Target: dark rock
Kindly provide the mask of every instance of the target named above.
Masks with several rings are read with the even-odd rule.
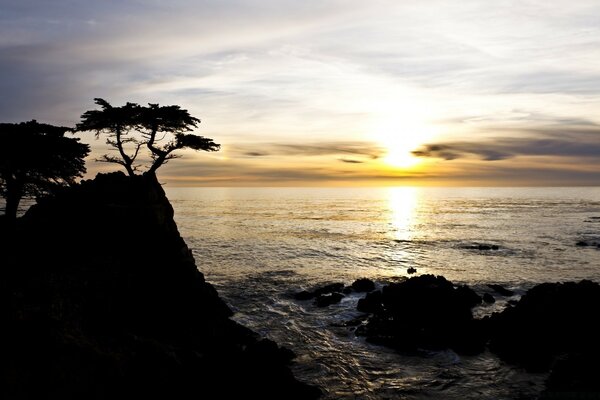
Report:
[[[416,268],[412,267],[410,267],[407,269],[407,273],[409,274],[413,274],[417,272]]]
[[[315,305],[318,307],[326,307],[332,304],[335,304],[340,302],[344,297],[344,295],[340,293],[331,293],[329,294],[324,294],[318,295],[315,299]]]
[[[344,288],[344,284],[342,283],[334,283],[322,287],[315,290],[314,291],[315,296],[337,292],[341,292]]]
[[[351,327],[355,327],[362,324],[366,319],[367,317],[366,315],[362,315],[345,322],[344,325],[344,326]]]
[[[369,279],[365,278],[360,278],[362,279],[358,279],[351,284],[352,288],[357,292],[371,292],[371,291],[375,290],[375,285],[373,281]]]
[[[154,176],[128,177],[120,173],[100,175],[93,181],[85,181],[35,204],[18,222],[9,247],[6,241],[0,240],[3,276],[0,282],[0,371],[0,384],[3,398],[91,398],[95,399],[212,397],[215,392],[222,398],[316,398],[319,390],[295,380],[287,365],[291,354],[230,319],[232,312],[198,270],[192,255],[179,233],[173,218],[173,210],[162,188]]]
[[[482,298],[484,302],[488,304],[492,304],[495,303],[496,300],[495,299],[491,294],[487,293],[485,293]]]
[[[472,308],[482,303],[482,298],[473,290],[466,285],[462,285],[455,288],[455,294],[457,298],[457,302],[468,308]]]
[[[423,275],[398,283],[393,283],[384,287],[379,297],[375,292],[368,295],[363,302],[359,302],[359,309],[368,310],[374,313],[366,325],[357,329],[357,334],[366,336],[369,341],[404,350],[414,350],[418,348],[438,349],[451,348],[459,352],[472,353],[482,351],[485,343],[479,323],[472,318],[471,308],[482,300],[467,287],[455,288],[453,284],[441,276]]]
[[[499,246],[497,245],[479,244],[477,247],[478,250],[486,251],[493,250],[499,250]]]
[[[340,283],[334,283],[316,289],[310,292],[305,290],[297,293],[294,295],[294,299],[302,301],[311,299],[316,298],[320,296],[332,293],[341,293],[344,289],[344,284]]]
[[[353,292],[353,288],[350,286],[346,287],[342,290],[343,295],[344,294],[347,295]]]
[[[586,247],[590,245],[586,242],[584,241],[578,241],[575,246]]]
[[[373,313],[379,313],[383,311],[382,300],[382,292],[378,290],[367,294],[365,298],[359,299],[357,306],[357,310],[362,312]]]
[[[548,370],[557,356],[564,354],[600,353],[599,348],[600,326],[595,317],[600,309],[600,284],[584,280],[578,283],[571,282],[563,283],[547,283],[538,285],[528,291],[514,307],[508,308],[501,313],[494,313],[490,321],[490,349],[506,361],[518,364],[532,371],[543,371]]]
[[[294,297],[296,300],[300,300],[301,301],[313,299],[315,296],[316,295],[312,292],[309,292],[305,290],[295,294]]]
[[[598,361],[600,354],[587,352],[585,353],[575,353],[569,354],[558,359],[552,367],[551,372],[546,382],[546,390],[541,394],[540,399],[574,398],[597,398],[600,393],[600,365]]]
[[[486,251],[495,250],[499,250],[500,246],[493,244],[479,243],[475,243],[475,244],[465,246],[464,248],[474,250]]]
[[[278,346],[275,342],[269,339],[263,339],[247,345],[246,353],[253,356],[253,357],[266,359],[272,362],[282,364],[289,364],[297,355],[291,350],[287,348]]]
[[[509,297],[514,295],[514,292],[505,288],[502,286],[498,284],[488,284],[487,286],[493,290],[497,293],[503,296],[507,296]]]

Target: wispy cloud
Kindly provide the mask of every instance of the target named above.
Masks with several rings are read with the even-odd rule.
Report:
[[[353,155],[362,157],[373,160],[377,159],[386,151],[380,146],[371,142],[343,142],[317,142],[305,144],[285,143],[268,143],[239,145],[229,146],[228,151],[250,157],[281,156],[326,156]],[[350,160],[345,162],[363,162]]]
[[[519,156],[541,156],[587,158],[600,158],[600,126],[593,125],[581,127],[574,127],[562,126],[532,129],[523,132],[523,137],[505,137],[489,138],[484,140],[458,141],[448,141],[427,144],[412,153],[418,157],[425,157],[438,158],[446,160],[453,160],[463,158],[477,158],[487,161],[495,161],[507,159]]]

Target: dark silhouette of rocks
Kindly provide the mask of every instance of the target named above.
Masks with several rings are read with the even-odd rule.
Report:
[[[340,293],[332,293],[328,294],[324,294],[318,295],[315,299],[315,305],[318,307],[326,307],[333,304],[339,303],[344,297],[344,295]]]
[[[491,294],[487,293],[485,293],[482,297],[483,302],[488,303],[486,304],[491,304],[495,303],[496,300],[495,299]]]
[[[502,296],[509,297],[514,295],[514,292],[510,290],[505,288],[502,286],[498,284],[488,284],[487,286],[493,290],[497,293]]]
[[[0,284],[1,353],[0,364],[0,398],[118,399],[125,398],[217,398],[306,399],[319,397],[319,390],[296,380],[287,366],[294,354],[231,320],[231,311],[197,269],[192,254],[179,234],[173,218],[173,210],[155,176],[128,177],[121,173],[101,175],[36,204],[18,222],[15,232],[9,236],[0,228],[0,249],[2,256],[2,277]]]
[[[351,286],[356,292],[370,292],[374,290],[375,290],[375,285],[373,281],[367,278],[361,278],[354,281]]]
[[[472,315],[471,308],[480,303],[482,299],[469,288],[464,286],[458,288],[441,276],[423,275],[398,283],[392,283],[383,287],[382,291],[368,294],[364,300],[359,302],[357,309],[373,313],[366,325],[357,328],[357,334],[364,336],[371,342],[390,346],[400,350],[413,351],[420,348],[431,349],[451,348],[462,353],[476,353],[484,348],[485,338]]]
[[[582,247],[586,247],[590,245],[587,242],[583,241],[578,241],[576,244],[576,246]]]
[[[600,284],[584,280],[577,283],[572,282],[562,283],[546,283],[538,285],[528,291],[514,307],[509,307],[502,312],[493,314],[490,320],[490,349],[506,361],[521,365],[531,371],[547,371],[559,356],[570,354],[600,353],[598,313],[600,309]],[[596,360],[597,376],[600,376],[600,370]]]
[[[547,399],[590,398],[597,398],[600,391],[600,386],[598,362],[600,354],[597,350],[591,352],[568,354],[556,360],[553,366],[550,374],[546,382],[546,390],[541,394],[540,399]]]
[[[464,247],[467,249],[485,251],[495,250],[499,250],[499,246],[494,244],[478,243],[477,243],[470,245]]]
[[[358,326],[356,333],[371,342],[410,352],[420,349],[452,349],[460,353],[474,354],[482,351],[487,347],[504,361],[520,366],[531,372],[551,371],[546,389],[541,398],[581,398],[572,396],[600,393],[600,352],[598,311],[600,307],[600,284],[589,281],[540,284],[529,290],[519,301],[510,300],[507,309],[479,320],[473,319],[471,309],[482,302],[482,298],[467,286],[456,286],[441,276],[424,275],[410,278],[403,282],[389,284],[380,291],[371,292],[358,302],[357,309],[370,314],[365,325]],[[496,285],[488,285],[498,292],[507,296],[513,292]],[[496,301],[487,293],[482,297],[485,302]]]
[[[409,274],[413,274],[417,272],[416,268],[412,267],[410,267],[407,269],[407,273]]]

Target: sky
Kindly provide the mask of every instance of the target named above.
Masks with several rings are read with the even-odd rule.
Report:
[[[599,185],[600,179],[600,0],[507,1],[297,0],[230,1],[136,0],[0,0],[0,123],[32,120],[74,127],[85,110],[96,109],[93,99],[99,97],[119,106],[127,102],[177,104],[203,121],[195,132],[223,145],[217,153],[189,152],[159,169],[160,180],[174,186],[363,186],[398,185],[541,186]],[[108,150],[103,139],[86,132],[77,134],[94,149],[87,163],[89,176],[118,167],[93,161]]]

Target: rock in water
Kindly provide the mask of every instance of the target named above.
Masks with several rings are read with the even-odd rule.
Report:
[[[361,278],[354,281],[351,286],[357,292],[370,292],[374,290],[375,290],[375,285],[373,281],[367,278]]]
[[[423,275],[398,283],[392,283],[384,287],[382,292],[372,292],[357,304],[359,310],[373,313],[367,324],[357,329],[357,334],[366,336],[369,341],[393,347],[402,350],[415,350],[419,348],[438,349],[451,348],[462,353],[476,353],[484,349],[485,340],[481,333],[479,323],[473,319],[471,308],[481,302],[481,298],[469,288],[465,286],[458,288],[441,276]]]
[[[514,295],[514,292],[505,288],[502,286],[498,284],[488,284],[487,286],[493,290],[500,295],[509,297]]]
[[[258,335],[231,320],[231,311],[197,269],[192,254],[179,234],[173,218],[173,210],[155,176],[128,177],[114,172],[83,182],[33,206],[19,222],[15,232],[1,234],[2,276],[0,295],[1,340],[0,379],[1,393],[8,398],[83,398],[106,399],[135,398],[316,398],[320,391],[296,380],[286,365],[292,355],[272,342],[260,341]]]
[[[495,303],[496,300],[495,299],[491,294],[487,293],[485,293],[482,298],[484,302],[488,304],[492,304]]]
[[[557,357],[566,354],[600,354],[600,325],[598,321],[598,310],[600,310],[600,284],[584,280],[578,283],[571,282],[563,283],[547,283],[538,285],[528,291],[515,306],[493,315],[490,320],[490,349],[506,361],[518,364],[532,371],[547,371]],[[600,376],[600,370],[596,361],[596,376]]]

